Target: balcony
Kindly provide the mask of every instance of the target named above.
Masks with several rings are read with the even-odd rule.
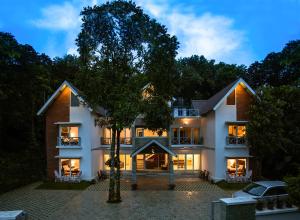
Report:
[[[201,137],[198,139],[193,139],[189,137],[183,137],[177,138],[179,137],[173,137],[171,141],[172,145],[203,145],[203,138]]]
[[[132,143],[132,139],[130,138],[120,138],[120,144],[127,145],[131,145]],[[101,144],[104,145],[110,145],[111,143],[111,138],[107,138],[101,137]]]
[[[180,108],[174,108],[173,111],[173,115],[175,118],[178,117],[199,117],[200,115],[200,113],[198,109],[194,109]]]
[[[227,146],[228,145],[246,145],[247,143],[246,137],[244,136],[239,137],[237,136],[228,136],[226,139]]]
[[[57,141],[58,146],[80,146],[81,144],[81,138],[79,137],[59,137],[58,136]]]

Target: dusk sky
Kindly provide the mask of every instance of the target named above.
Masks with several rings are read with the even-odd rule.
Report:
[[[280,51],[288,41],[300,39],[300,0],[184,0],[137,0],[136,3],[144,9],[146,13],[166,26],[171,34],[176,34],[180,43],[178,57],[190,56],[194,54],[203,55],[207,58],[227,62],[248,65],[257,60],[262,60],[268,53]],[[45,53],[51,57],[62,56],[68,53],[76,53],[75,39],[80,30],[81,20],[79,14],[84,6],[96,4],[100,4],[105,1],[97,0],[68,0],[64,1],[54,0],[1,0],[0,15],[0,31],[12,33],[20,43],[32,45],[38,53]]]

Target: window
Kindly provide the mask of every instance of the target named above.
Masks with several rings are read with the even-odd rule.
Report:
[[[200,170],[200,154],[194,154],[194,170]]]
[[[228,134],[229,136],[233,136],[242,137],[246,135],[246,126],[244,125],[229,125],[228,128]]]
[[[71,92],[71,106],[74,107],[78,107],[79,105],[79,101],[77,97],[72,93],[74,92]]]
[[[242,190],[245,192],[255,196],[260,196],[264,193],[267,188],[261,185],[255,183],[251,183],[251,184],[247,186]]]
[[[77,175],[80,171],[80,159],[60,159],[60,169],[61,175],[66,176],[70,176]]]
[[[143,128],[136,128],[136,136],[139,137],[159,137],[158,132],[159,131],[153,131],[149,129]],[[164,137],[166,137],[167,136],[167,132],[165,131],[164,130],[161,136]]]
[[[245,176],[246,174],[246,168],[247,170],[246,161],[247,163],[246,159],[227,159],[227,171],[229,175],[236,176]]]
[[[178,154],[177,157],[173,157],[173,160],[174,170],[185,170],[185,154]]]
[[[79,135],[79,128],[80,127],[76,126],[69,127],[64,126],[60,128],[60,139],[59,137],[60,142],[59,145],[74,145],[72,146],[80,145],[80,138],[78,137]]]
[[[193,154],[187,154],[186,157],[186,170],[193,170]]]
[[[129,154],[120,154],[120,170],[131,170],[131,158]],[[104,154],[104,168],[105,170],[109,170],[110,168],[107,164],[106,166],[106,162],[109,160],[110,156],[109,154]]]
[[[230,105],[235,105],[235,89],[227,98],[227,103],[225,104]]]

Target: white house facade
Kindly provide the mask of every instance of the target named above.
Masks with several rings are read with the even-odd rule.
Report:
[[[120,153],[121,169],[124,174],[132,175],[133,182],[136,182],[136,173],[153,172],[168,173],[174,175],[185,173],[198,174],[200,170],[208,171],[210,179],[214,181],[225,179],[226,175],[235,176],[245,176],[249,168],[249,162],[251,158],[245,137],[246,133],[246,125],[249,121],[247,112],[255,94],[249,85],[242,79],[238,79],[219,92],[208,100],[192,100],[191,107],[173,106],[174,121],[168,130],[159,135],[146,128],[142,118],[137,118],[130,128],[124,129],[121,133],[121,148]],[[65,81],[49,99],[39,111],[37,115],[44,115],[46,122],[46,145],[48,178],[53,179],[55,169],[62,175],[75,175],[81,171],[83,179],[90,180],[97,177],[97,171],[110,169],[104,164],[108,160],[111,141],[111,129],[97,125],[97,118],[103,116],[106,111],[102,108],[92,109],[80,96],[77,89],[71,84]]]

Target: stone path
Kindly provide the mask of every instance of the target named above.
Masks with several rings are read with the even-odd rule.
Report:
[[[136,191],[130,191],[130,183],[127,179],[122,180],[122,196],[123,202],[118,204],[110,204],[106,203],[107,197],[107,186],[108,180],[92,185],[83,191],[57,190],[38,190],[34,189],[39,183],[33,184],[2,195],[0,195],[0,210],[11,210],[22,209],[29,213],[30,219],[136,219],[210,219],[211,201],[215,200],[222,197],[227,197],[231,195],[212,184],[191,178],[179,179],[176,180],[176,190],[172,191],[164,190],[164,184],[168,180],[160,177],[157,181],[154,177],[150,183],[148,178],[138,178],[138,184],[145,184]],[[161,188],[156,188],[160,182]],[[147,186],[156,186],[149,189]]]

